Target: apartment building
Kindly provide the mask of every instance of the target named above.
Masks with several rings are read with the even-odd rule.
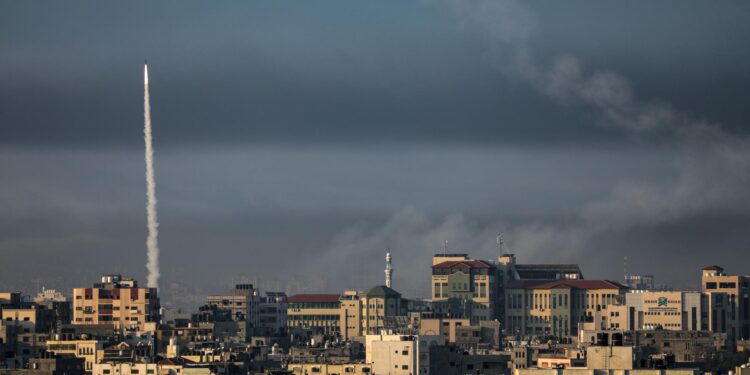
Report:
[[[602,323],[602,328],[608,327],[608,313],[611,306],[625,297],[626,287],[616,282],[607,280],[589,280],[573,279],[571,280],[539,281],[527,280],[514,282],[507,286],[506,292],[505,321],[505,329],[506,335],[528,336],[547,336],[568,337],[576,335],[578,322],[600,316]]]
[[[732,341],[750,338],[750,276],[725,275],[723,267],[715,266],[703,267],[701,274],[701,284],[703,292],[713,297],[707,299],[706,313],[709,318],[709,330],[716,332],[727,332]],[[728,314],[722,314],[722,310],[726,305]]]
[[[208,296],[206,300],[208,305],[214,305],[219,308],[231,311],[232,319],[237,322],[241,322],[241,330],[239,336],[247,340],[254,327],[260,326],[260,318],[259,309],[261,300],[258,292],[252,284],[237,284],[230,295],[218,295]]]
[[[411,375],[422,374],[430,374],[430,346],[445,346],[445,337],[441,335],[411,335],[380,334],[376,335],[367,335],[365,339],[366,363],[371,365],[373,374]]]
[[[155,330],[156,324],[159,320],[159,312],[160,306],[156,288],[140,288],[135,279],[124,279],[119,275],[104,275],[99,283],[95,283],[92,288],[74,288],[73,293],[73,319],[72,324],[111,324],[117,329]]]

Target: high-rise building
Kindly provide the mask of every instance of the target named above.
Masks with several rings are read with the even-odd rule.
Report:
[[[701,283],[703,292],[712,296],[707,300],[706,313],[709,317],[709,330],[716,332],[727,332],[731,341],[746,339],[750,338],[750,276],[725,275],[723,267],[715,266],[703,267]],[[720,313],[726,305],[727,314]]]
[[[207,297],[207,304],[211,305],[215,305],[219,308],[231,311],[232,319],[237,322],[241,322],[239,336],[243,337],[247,340],[254,327],[258,327],[260,323],[259,309],[260,303],[260,297],[258,292],[252,284],[237,284],[233,290],[231,295],[215,295]]]
[[[119,275],[104,275],[99,283],[95,283],[92,288],[74,288],[73,293],[73,324],[112,324],[117,329],[155,330],[159,317],[160,306],[156,288],[139,288],[136,279],[124,279]]]

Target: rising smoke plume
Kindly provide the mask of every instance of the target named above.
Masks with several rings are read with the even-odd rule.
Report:
[[[610,195],[584,204],[573,223],[564,227],[542,224],[529,225],[512,228],[510,239],[512,245],[537,254],[543,254],[551,249],[574,256],[580,254],[597,235],[644,225],[651,226],[674,221],[719,208],[737,209],[744,196],[750,170],[750,139],[726,132],[721,125],[696,118],[673,108],[669,104],[649,101],[639,97],[626,77],[614,71],[588,71],[577,57],[568,55],[557,56],[550,61],[540,61],[536,59],[529,43],[540,23],[535,14],[521,2],[513,0],[445,0],[466,26],[477,28],[487,36],[488,46],[496,61],[511,78],[524,81],[542,95],[553,99],[566,106],[576,106],[599,115],[599,125],[617,128],[629,136],[661,141],[679,152],[676,164],[677,177],[666,183],[647,181],[621,183],[614,187]]]
[[[157,202],[155,188],[152,135],[149,91],[148,72],[147,65],[144,65],[144,133],[146,172],[147,194],[147,219],[148,235],[146,243],[147,247],[147,260],[148,278],[147,283],[149,288],[157,288],[160,275],[159,264],[158,229],[158,222],[156,206]]]

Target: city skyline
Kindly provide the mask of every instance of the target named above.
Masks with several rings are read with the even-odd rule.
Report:
[[[337,1],[323,4],[253,3],[234,7],[141,2],[97,8],[86,2],[66,4],[6,4],[0,21],[0,121],[0,252],[20,261],[0,276],[0,285],[30,293],[43,285],[62,290],[89,284],[101,274],[118,273],[146,281],[141,72],[143,57],[149,59],[159,201],[162,298],[214,293],[243,281],[313,292],[365,289],[382,283],[386,248],[392,249],[395,288],[408,297],[429,296],[428,260],[447,239],[450,252],[468,253],[475,259],[497,259],[495,235],[503,231],[508,248],[524,263],[579,263],[587,278],[622,280],[624,256],[632,274],[654,274],[658,284],[699,290],[699,269],[717,263],[733,274],[747,275],[750,161],[744,88],[750,83],[750,52],[743,43],[750,6],[739,1],[717,8],[706,2],[609,4],[605,6],[483,1],[473,2],[434,1],[409,3],[383,2],[362,7]]]

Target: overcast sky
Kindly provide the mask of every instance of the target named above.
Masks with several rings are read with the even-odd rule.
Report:
[[[428,296],[430,256],[448,239],[450,248],[483,259],[496,258],[495,236],[500,230],[521,262],[580,263],[586,278],[622,279],[624,256],[628,256],[630,273],[656,274],[657,283],[696,289],[701,266],[719,263],[732,273],[750,273],[750,165],[748,88],[750,84],[750,3],[695,1],[394,1],[113,2],[6,1],[0,8],[0,260],[0,288],[33,292],[42,285],[64,290],[93,283],[100,274],[116,272],[146,281],[142,63],[149,61],[162,258],[162,294],[169,303],[197,304],[205,293],[220,292],[239,281],[258,283],[263,290],[335,292],[383,283],[385,248],[394,252],[395,288],[410,297]]]

